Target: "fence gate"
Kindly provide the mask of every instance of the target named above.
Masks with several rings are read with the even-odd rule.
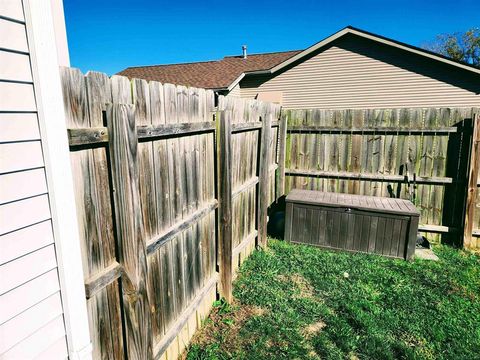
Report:
[[[247,258],[254,248],[256,237],[260,246],[266,246],[267,209],[277,198],[276,188],[279,183],[276,178],[279,167],[278,150],[277,145],[279,141],[279,126],[280,106],[253,100],[220,96],[218,108],[224,112],[226,127],[221,129],[224,135],[225,141],[230,144],[231,154],[229,169],[229,174],[225,175],[220,170],[219,174],[222,179],[228,178],[230,189],[226,189],[224,196],[231,205],[231,220],[232,226],[231,233],[232,241],[233,272]]]
[[[248,104],[257,108],[257,112],[247,111],[233,122],[234,108],[246,107],[247,102],[230,103],[215,119],[214,94],[210,91],[122,77],[89,72],[85,77],[78,69],[63,68],[61,73],[80,228],[86,295],[95,358],[134,359],[166,358],[175,359],[186,346],[208,312],[217,294],[217,283],[221,277],[220,295],[231,297],[231,283],[235,268],[252,250],[257,236],[260,242],[265,241],[261,224],[266,223],[266,207],[275,197],[261,197],[258,193],[272,194],[275,165],[276,130],[265,126],[265,120],[279,115],[279,107],[252,101]],[[223,139],[218,128],[246,131],[253,123],[257,134],[243,136],[240,142],[230,131]],[[270,145],[260,151],[260,136],[270,139]],[[225,189],[230,189],[229,196],[222,195]],[[223,215],[230,211],[227,224]],[[268,171],[264,171],[266,160]]]

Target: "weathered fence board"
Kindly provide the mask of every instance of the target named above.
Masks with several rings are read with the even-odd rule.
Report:
[[[135,118],[135,106],[123,104],[109,104],[106,109],[107,119],[107,124],[110,136],[109,144],[114,191],[114,195],[119,253],[119,261],[123,269],[122,283],[123,305],[126,327],[126,341],[128,359],[144,359],[152,357],[152,339],[150,335],[151,324],[150,309],[146,286],[147,264],[145,244],[146,230],[141,207],[137,141]]]
[[[272,114],[268,114],[262,119],[263,123],[261,134],[260,152],[259,159],[260,159],[258,201],[259,201],[258,224],[258,244],[262,247],[266,247],[267,241],[267,219],[268,215],[267,213],[268,203],[271,197],[269,193],[270,177],[271,150],[271,137],[272,139],[271,128]]]
[[[230,303],[232,299],[232,279],[233,275],[232,262],[233,239],[232,224],[232,159],[231,150],[232,146],[231,121],[231,111],[227,110],[218,113],[217,120],[217,146],[218,190],[220,206],[219,213],[219,244],[220,282],[220,294]]]
[[[286,152],[287,126],[287,116],[283,115],[280,120],[279,124],[278,133],[278,148],[276,153],[278,154],[277,163],[278,161],[278,167],[276,183],[276,199],[280,198],[285,192],[285,174]],[[318,146],[315,141],[314,148],[317,151]]]
[[[477,109],[472,109],[473,135],[471,145],[469,169],[468,176],[468,185],[466,203],[466,208],[464,232],[464,247],[471,249],[478,249],[480,246],[480,242],[478,238],[480,225],[478,222],[480,212],[478,209],[480,206],[480,202],[478,198],[478,189],[479,183],[478,179],[480,175],[480,115],[480,111]]]
[[[107,150],[104,146],[71,152],[72,169],[76,192],[76,203],[82,249],[83,266],[86,283],[90,284],[106,271],[111,264],[116,263],[116,249],[114,235],[114,224],[111,205],[107,159]],[[62,82],[67,126],[72,129],[104,127],[102,112],[105,108],[105,103],[111,101],[111,90],[107,75],[89,72],[85,78],[80,71],[73,69],[62,69]],[[123,344],[120,295],[118,278],[112,277],[111,281],[93,294],[88,284],[86,288],[89,298],[87,302],[92,340],[94,345],[93,354],[94,358],[100,358],[105,354],[109,354],[113,358],[118,359],[123,358]]]

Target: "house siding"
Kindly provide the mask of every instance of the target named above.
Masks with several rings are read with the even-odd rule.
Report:
[[[242,97],[253,98],[261,91],[283,91],[283,107],[289,109],[323,108],[327,109],[446,106],[480,106],[480,76],[450,65],[438,63],[433,60],[353,35],[348,35],[336,41],[326,48],[321,49],[307,59],[291,66],[286,70],[276,75],[247,75],[240,83]]]
[[[240,86],[238,83],[228,94],[227,96],[237,97],[241,97],[241,91]]]
[[[42,138],[39,129],[29,52],[22,0],[0,1],[0,107],[0,359],[19,359],[32,358],[48,354],[51,359],[67,358],[67,348],[54,237],[52,228],[51,215],[42,148]]]

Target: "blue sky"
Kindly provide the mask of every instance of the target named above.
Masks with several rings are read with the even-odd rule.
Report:
[[[85,72],[89,70],[103,71],[110,75],[130,66],[213,60],[228,55],[241,54],[241,44],[247,44],[249,53],[280,51],[306,48],[349,24],[356,27],[417,46],[435,38],[437,34],[461,31],[480,26],[480,0],[402,0],[396,1],[384,0],[356,1],[352,0],[320,1],[309,0],[235,1],[145,0],[64,0],[65,14],[71,61],[71,65]]]

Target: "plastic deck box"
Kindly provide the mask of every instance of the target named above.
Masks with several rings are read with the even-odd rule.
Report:
[[[331,193],[307,190],[293,189],[286,198],[286,214],[285,237],[286,241],[316,246],[324,248],[344,250],[354,252],[374,253],[389,257],[410,259],[414,256],[419,220],[419,212],[410,201],[402,199]]]

